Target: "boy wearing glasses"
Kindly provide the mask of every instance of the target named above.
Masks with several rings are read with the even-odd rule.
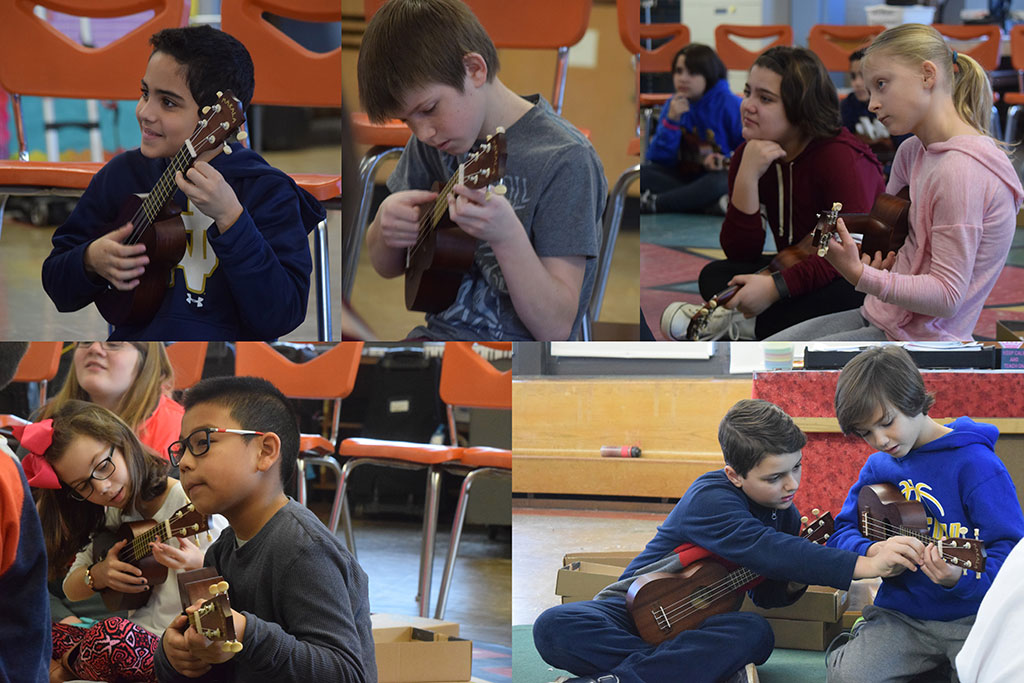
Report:
[[[338,680],[376,683],[377,677],[370,621],[367,577],[354,558],[309,510],[286,497],[282,490],[294,472],[300,442],[296,418],[287,400],[269,381],[248,377],[217,377],[202,381],[187,392],[181,432],[184,437],[169,447],[170,458],[180,469],[183,487],[198,509],[205,514],[223,513],[231,525],[208,550],[204,565],[215,567],[230,585],[229,593],[236,637],[244,647],[238,653],[225,652],[195,631],[182,614],[167,627],[157,653],[156,671],[159,681],[305,681]]]

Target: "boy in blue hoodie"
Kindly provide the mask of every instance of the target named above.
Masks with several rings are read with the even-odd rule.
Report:
[[[889,345],[867,349],[844,366],[838,381],[834,403],[842,432],[855,434],[880,451],[870,455],[845,502],[828,545],[869,557],[894,545],[911,545],[924,556],[919,568],[886,578],[846,643],[831,648],[827,656],[829,681],[909,681],[922,672],[950,668],[964,643],[985,594],[1010,551],[1024,534],[1024,521],[1013,482],[993,448],[998,436],[997,428],[962,416],[945,427],[926,414],[934,401],[910,355],[900,346]],[[944,562],[935,544],[900,535],[872,544],[858,529],[858,497],[862,486],[887,482],[898,487],[907,499],[924,504],[933,538],[965,537],[976,528],[987,549],[986,571],[979,575]]]
[[[534,639],[538,652],[549,664],[579,675],[578,683],[658,683],[676,680],[698,683],[757,680],[752,663],[764,663],[771,653],[775,639],[765,618],[750,612],[731,612],[708,617],[697,629],[686,631],[656,646],[642,640],[626,607],[626,594],[636,577],[653,572],[680,573],[689,562],[690,543],[766,578],[749,592],[755,603],[763,607],[786,606],[801,597],[808,583],[847,589],[852,579],[886,575],[915,566],[916,556],[905,547],[895,545],[869,558],[816,545],[796,536],[800,529],[800,514],[792,503],[801,479],[801,451],[807,437],[779,407],[767,401],[747,399],[735,404],[720,422],[719,439],[727,466],[700,476],[685,493],[641,554],[634,558],[617,581],[600,592],[594,600],[560,605],[543,612],[534,623]]]
[[[730,90],[725,66],[713,49],[705,45],[694,43],[681,49],[673,59],[673,83],[676,93],[662,106],[657,129],[648,146],[645,163],[641,169],[642,209],[645,213],[684,212],[698,212],[710,206],[717,206],[720,198],[728,193],[728,174],[726,166],[733,150],[743,142],[740,109],[741,99]]]
[[[321,205],[282,172],[268,165],[259,155],[232,142],[230,154],[201,153],[192,168],[174,175],[178,190],[173,199],[182,210],[187,242],[185,255],[171,271],[167,291],[155,316],[149,322],[115,326],[110,339],[211,340],[274,339],[295,329],[305,318],[312,265],[307,235],[326,215]],[[245,47],[230,35],[206,26],[161,30],[149,40],[154,49],[142,78],[141,94],[136,113],[142,135],[141,147],[118,155],[98,172],[66,222],[53,235],[53,249],[42,267],[43,286],[60,311],[78,310],[93,302],[105,289],[132,290],[150,261],[143,244],[124,245],[133,230],[131,223],[115,225],[120,208],[129,194],[147,194],[197,127],[203,106],[216,104],[218,91],[231,90],[246,109],[254,91],[253,64]]]

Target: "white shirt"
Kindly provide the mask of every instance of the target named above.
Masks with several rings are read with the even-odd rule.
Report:
[[[129,620],[160,637],[166,628],[181,611],[181,607],[175,570],[169,569],[166,582],[152,587],[153,594],[147,604],[136,610],[129,612]],[[179,509],[190,502],[180,484],[176,482],[170,489],[162,505],[151,518],[158,521],[167,520]],[[220,515],[213,515],[210,519],[209,538],[206,532],[202,532],[193,538],[204,552],[219,535],[221,530],[229,525],[227,520]],[[139,513],[123,514],[121,509],[107,506],[105,524],[106,528],[116,530],[122,523],[144,519]],[[86,568],[101,558],[93,558],[93,545],[91,541],[84,549],[77,554],[69,574],[80,567]]]
[[[1021,540],[1007,557],[981,603],[976,620],[962,649],[956,658],[956,668],[961,683],[1015,683],[1020,681],[1024,667],[1024,650],[1021,646],[1021,637],[1024,632],[1024,540]]]

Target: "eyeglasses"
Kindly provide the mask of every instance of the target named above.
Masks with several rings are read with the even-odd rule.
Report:
[[[264,432],[248,430],[241,430],[221,428],[201,428],[194,431],[184,438],[169,444],[167,451],[172,463],[177,466],[187,450],[197,457],[204,455],[208,452],[210,445],[209,435],[213,433],[227,433],[248,436],[264,435]]]
[[[133,345],[129,342],[109,342],[111,341],[99,342],[84,341],[76,343],[76,349],[84,350],[90,348],[95,343],[99,343],[103,350],[109,352],[117,352]]]
[[[93,469],[89,477],[71,488],[71,495],[75,500],[84,501],[93,493],[93,487],[92,480],[106,480],[112,475],[116,468],[112,458],[114,451],[114,447],[112,444],[110,452],[107,457],[98,463]]]

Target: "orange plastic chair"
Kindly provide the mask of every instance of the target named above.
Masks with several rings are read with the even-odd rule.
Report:
[[[202,378],[209,342],[175,342],[166,346],[166,351],[174,371],[174,383],[173,390],[182,391],[198,383]]]
[[[62,350],[63,342],[30,342],[27,351],[20,361],[12,381],[21,383],[36,382],[40,385],[37,399],[39,407],[45,403],[48,382],[56,377],[59,367]],[[28,420],[19,416],[8,414],[0,414],[0,428],[8,428],[12,426],[28,424]]]
[[[1001,28],[994,24],[961,25],[939,24],[931,25],[949,42],[957,43],[961,47],[960,51],[974,58],[984,70],[990,74],[997,69],[1000,61]],[[993,135],[998,138],[1002,136],[1000,132],[1000,122],[994,98],[991,112],[990,125]],[[977,41],[967,49],[963,45],[972,41]]]
[[[316,53],[301,46],[263,18],[263,12],[307,22],[340,22],[343,10],[338,0],[304,0],[300,4],[290,0],[234,0],[222,4],[222,29],[244,43],[252,58],[257,76],[252,103],[291,106],[341,107],[341,46],[326,53]],[[317,327],[319,341],[332,341],[330,268],[327,235],[327,219],[317,225],[314,243],[314,279],[317,301]],[[341,190],[341,174],[289,173],[292,179],[327,207],[340,210]]]
[[[849,70],[849,56],[854,52],[869,45],[875,37],[884,31],[885,27],[881,25],[828,25],[818,24],[811,27],[808,37],[808,48],[816,54],[829,72],[844,72]]]
[[[296,363],[284,357],[268,344],[263,342],[238,342],[236,348],[235,375],[261,377],[271,382],[286,396],[293,398],[334,400],[333,421],[330,438],[315,434],[301,434],[300,439],[300,453],[298,461],[298,496],[300,504],[307,505],[305,466],[318,465],[335,472],[337,485],[328,526],[332,533],[336,533],[343,510],[344,481],[341,468],[334,455],[339,436],[341,400],[351,393],[355,383],[364,342],[343,342],[333,345],[323,345],[329,349],[306,363]],[[349,523],[346,513],[346,528]]]
[[[780,45],[787,46],[793,45],[793,38],[792,27],[788,25],[754,25],[720,24],[715,29],[715,45],[716,51],[728,69],[739,70],[749,70],[758,56],[767,49]],[[771,43],[756,51],[750,51],[735,41],[734,37],[754,39],[775,38]]]
[[[11,195],[51,195],[80,196],[102,164],[91,162],[68,162],[30,161],[23,130],[21,95],[89,99],[134,100],[139,97],[139,80],[151,51],[148,40],[153,33],[162,29],[186,25],[187,15],[182,0],[0,0],[0,87],[10,92],[19,148],[19,160],[0,160],[0,222],[7,197]],[[65,36],[33,12],[35,5],[54,11],[93,18],[119,17],[152,10],[156,13],[151,19],[119,39],[101,48],[87,48]]]
[[[1024,24],[1016,24],[1011,27],[1010,38],[1011,61],[1013,68],[1017,71],[1018,83],[1018,92],[1004,94],[1003,99],[1009,106],[1007,113],[1007,120],[1003,142],[1010,143],[1015,139],[1014,135],[1018,117],[1024,104]]]
[[[560,0],[556,4],[545,0],[519,0],[515,2],[495,2],[491,0],[465,0],[498,48],[521,49],[555,49],[558,53],[553,91],[550,102],[556,113],[561,114],[568,69],[569,47],[578,43],[588,28],[592,0]],[[399,121],[392,121],[382,126],[371,124],[364,114],[357,112],[352,114],[353,134],[356,141],[371,147],[360,163],[361,188],[359,206],[347,244],[343,245],[344,259],[342,278],[343,299],[350,300],[369,212],[373,187],[379,165],[383,160],[400,154],[411,135],[407,127]],[[364,15],[368,22],[386,0],[364,0]]]

